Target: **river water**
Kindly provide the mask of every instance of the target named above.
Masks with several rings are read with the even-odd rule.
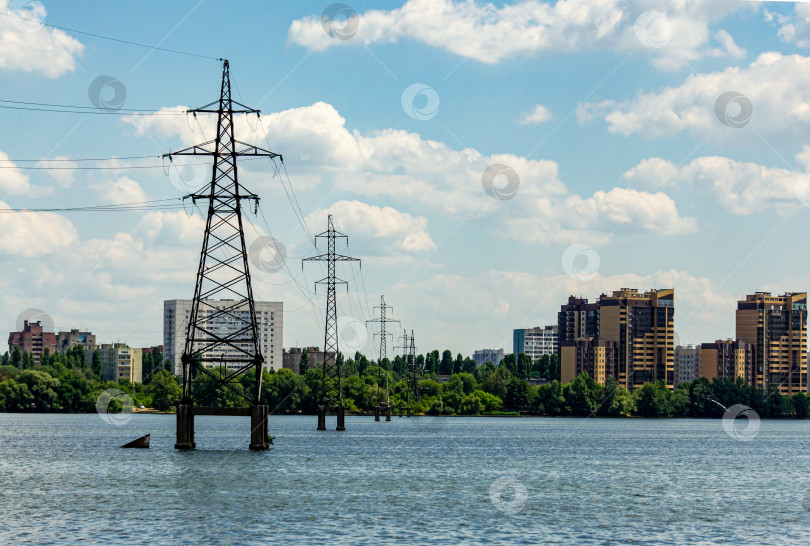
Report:
[[[665,420],[545,418],[393,418],[392,422],[374,422],[372,417],[346,417],[346,432],[334,432],[334,416],[328,422],[331,431],[317,432],[315,416],[270,417],[274,444],[268,452],[249,452],[249,418],[234,417],[196,417],[197,451],[174,451],[175,416],[136,414],[111,425],[97,415],[0,414],[0,543],[119,543],[216,544],[288,543],[559,543],[610,544],[709,543],[810,544],[810,421],[761,421],[756,432],[727,433],[720,420]],[[120,449],[119,445],[151,432],[151,449]]]

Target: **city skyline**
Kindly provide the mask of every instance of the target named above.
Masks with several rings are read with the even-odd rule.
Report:
[[[328,212],[351,239],[351,254],[364,259],[363,269],[347,267],[341,273],[351,283],[339,302],[343,322],[366,322],[380,293],[422,345],[473,354],[476,349],[510,347],[513,329],[553,324],[558,305],[570,294],[593,298],[622,286],[673,287],[681,296],[676,331],[683,344],[734,337],[733,309],[740,294],[802,290],[810,283],[801,257],[802,235],[810,226],[805,132],[803,75],[810,58],[802,41],[809,10],[801,4],[698,1],[680,8],[657,2],[599,4],[580,22],[540,1],[503,5],[413,1],[350,4],[347,19],[326,30],[320,17],[327,6],[253,4],[254,17],[230,14],[245,31],[207,32],[226,8],[187,2],[161,6],[161,20],[87,2],[45,2],[35,15],[48,24],[231,61],[237,100],[263,108],[262,118],[239,119],[238,132],[286,157],[284,165],[255,161],[239,166],[244,185],[262,197],[262,214],[247,217],[248,245],[271,235],[284,247],[285,263],[263,260],[261,243],[250,264],[258,300],[285,302],[285,347],[321,344],[323,295],[313,290],[319,271],[300,271],[299,259],[315,254],[307,233],[319,233]],[[0,282],[3,321],[11,332],[21,309],[43,308],[59,326],[82,326],[109,343],[124,336],[132,347],[159,343],[163,299],[190,299],[203,231],[201,215],[187,202],[185,209],[102,213],[50,212],[0,215],[6,275]],[[19,134],[1,142],[0,201],[13,208],[69,207],[178,198],[206,177],[205,165],[165,166],[158,156],[211,135],[210,120],[179,115],[91,115],[3,108],[5,119]],[[124,45],[67,30],[16,21],[6,10],[20,7],[0,1],[0,28],[27,46],[0,61],[6,99],[135,114],[121,109],[176,111],[202,105],[216,97],[220,68],[218,61]],[[519,39],[499,39],[499,27],[514,16],[520,23]],[[526,38],[542,28],[567,29],[540,42]],[[135,156],[149,159],[84,162],[78,159]],[[444,27],[458,29],[453,38],[435,30]],[[616,21],[597,32],[597,20]],[[369,335],[364,354],[376,354]],[[266,41],[249,43],[260,32]]]

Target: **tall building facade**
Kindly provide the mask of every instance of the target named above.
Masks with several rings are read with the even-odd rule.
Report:
[[[752,366],[751,375],[753,385],[767,390],[772,385],[777,385],[782,395],[790,395],[800,392],[807,393],[807,292],[786,293],[780,296],[774,296],[768,292],[756,292],[739,301],[736,312],[736,339],[752,345]]]
[[[283,366],[283,303],[255,301],[255,309],[260,339],[259,343],[265,360],[263,368],[278,370]],[[185,341],[193,300],[164,300],[164,360],[171,361],[176,375],[182,374],[181,358],[185,347]],[[201,325],[204,329],[223,337],[234,334],[239,322],[220,315],[216,320],[208,322],[203,316]],[[232,306],[234,300],[211,300],[207,310],[199,310],[206,315],[213,315],[216,310]],[[249,306],[246,302],[232,311],[239,314],[241,319],[249,321]],[[222,355],[228,357],[238,355],[234,352],[228,352],[227,348],[223,348]],[[245,343],[243,348],[250,350],[249,344]]]
[[[11,354],[15,346],[19,347],[20,351],[26,351],[32,355],[34,361],[37,365],[41,364],[41,360],[45,349],[49,349],[49,354],[55,354],[57,347],[56,335],[52,332],[44,331],[42,321],[28,323],[27,319],[24,323],[22,332],[11,332],[8,339],[9,353]]]
[[[533,362],[545,355],[550,355],[558,352],[558,325],[550,325],[543,327],[537,327],[526,329],[517,329],[513,330],[513,351],[516,357],[521,353],[529,355]]]
[[[615,342],[597,338],[589,337],[564,342],[560,349],[560,366],[561,383],[567,383],[583,372],[588,374],[597,384],[604,385],[608,377],[616,377],[617,373],[616,364],[617,347]]]
[[[747,384],[752,384],[752,345],[748,344],[743,341],[727,339],[728,340],[717,340],[711,343],[701,343],[700,348],[700,376],[711,380],[715,378],[722,378],[734,381],[741,377]]]
[[[487,362],[491,362],[494,366],[498,366],[504,357],[504,349],[483,349],[474,351],[473,359],[478,367]]]
[[[586,338],[599,338],[599,307],[597,303],[589,303],[587,299],[570,296],[567,303],[561,307],[558,317],[558,347],[562,347],[564,343]]]
[[[619,384],[631,390],[641,387],[645,383],[663,380],[669,388],[673,388],[674,382],[674,289],[656,289],[641,294],[635,289],[623,288],[609,296],[603,294],[599,300],[599,325],[601,338],[615,342],[617,346],[617,377]]]
[[[701,347],[693,347],[691,344],[686,346],[675,346],[674,361],[674,387],[677,387],[679,383],[690,382],[701,376]]]
[[[674,365],[674,289],[656,289],[641,294],[635,289],[623,288],[608,295],[602,294],[596,304],[589,304],[586,299],[570,297],[568,303],[562,306],[559,314],[561,379],[586,371],[597,381],[602,380],[601,366],[604,365],[604,377],[614,376],[620,385],[630,390],[640,387],[645,383],[663,380],[669,388],[673,388],[675,380]]]

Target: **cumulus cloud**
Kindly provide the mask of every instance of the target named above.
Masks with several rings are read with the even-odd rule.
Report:
[[[62,216],[53,213],[27,212],[14,213],[2,212],[0,216],[0,255],[12,256],[33,257],[48,254],[58,249],[67,247],[77,240],[78,236],[76,231],[71,222]],[[7,204],[0,201],[0,210],[12,208]]]
[[[333,46],[350,46],[354,44],[393,43],[407,39],[416,40],[461,56],[487,63],[495,63],[521,55],[537,53],[578,52],[582,50],[650,51],[657,67],[667,70],[681,66],[684,61],[717,54],[739,55],[740,51],[728,34],[715,34],[713,48],[711,25],[723,20],[728,14],[741,9],[753,9],[744,3],[727,0],[684,0],[677,2],[646,0],[629,4],[621,0],[573,0],[550,2],[531,0],[499,7],[491,3],[479,3],[472,0],[410,0],[401,7],[391,10],[370,10],[358,15],[356,33],[349,39],[336,39],[324,30],[320,15],[312,15],[291,23],[288,40],[318,52]],[[651,11],[661,12],[666,18],[666,39],[651,50],[644,41],[644,28],[639,29],[636,23],[641,15]]]
[[[36,22],[44,20],[47,14],[43,4],[36,2],[10,4],[9,0],[0,0],[0,55],[0,68],[11,70],[40,73],[50,78],[56,78],[67,72],[76,70],[76,58],[82,54],[84,47],[81,43],[61,30],[43,26]]]
[[[331,213],[335,215],[334,221],[338,230],[360,237],[365,237],[378,240],[391,245],[396,249],[411,253],[422,253],[434,250],[436,246],[427,231],[428,220],[423,217],[414,217],[409,214],[401,212],[390,206],[379,207],[356,201],[340,201],[330,206],[328,211],[320,210],[311,214],[308,223],[312,225],[323,225],[327,215]]]
[[[532,108],[532,110],[523,114],[517,123],[521,124],[528,125],[540,124],[551,120],[553,116],[550,110],[543,105],[539,104]]]
[[[20,169],[15,164],[11,162],[6,154],[0,151],[0,191],[4,196],[13,195],[31,195],[33,189],[29,182],[28,177],[22,173]]]
[[[711,156],[698,158],[681,167],[661,158],[645,159],[623,175],[631,186],[648,189],[664,187],[689,187],[698,192],[709,192],[721,207],[736,215],[747,215],[758,212],[774,210],[784,213],[803,203],[810,204],[810,179],[805,172],[764,166],[751,162],[739,161],[724,157]],[[798,163],[804,163],[805,168],[810,167],[806,162],[810,159],[810,147],[806,147],[797,157]]]
[[[509,218],[504,221],[509,236],[548,245],[556,243],[584,243],[594,245],[602,245],[612,242],[617,227],[621,226],[623,232],[650,232],[665,235],[689,234],[697,231],[697,219],[690,217],[681,217],[673,200],[662,192],[651,193],[622,188],[614,188],[609,191],[598,191],[588,198],[573,194],[558,202],[545,198],[537,198],[532,205],[533,216],[518,218]]]
[[[573,193],[558,177],[559,170],[557,162],[542,159],[536,160],[512,154],[485,155],[473,148],[455,150],[440,142],[424,139],[418,134],[402,130],[386,129],[365,134],[347,129],[346,121],[332,105],[320,102],[310,105],[268,115],[254,133],[244,120],[237,120],[237,138],[261,144],[283,142],[285,162],[296,178],[303,178],[332,191],[351,192],[369,199],[397,201],[399,209],[418,206],[420,211],[438,212],[457,219],[482,219],[508,229],[495,229],[499,233],[525,240],[524,229],[536,234],[531,240],[542,243],[586,237],[591,240],[603,230],[612,231],[617,223],[638,230],[666,234],[689,233],[695,230],[695,219],[680,217],[673,201],[662,193],[649,194],[617,188],[584,196]],[[200,136],[190,132],[184,120],[169,116],[134,116],[127,119],[139,133],[163,134],[192,140]],[[495,199],[485,191],[484,174],[492,165],[503,165],[514,171],[517,193],[504,200]],[[491,183],[496,190],[509,183],[508,177],[498,174]],[[427,239],[419,238],[407,244],[415,247],[426,244]],[[267,184],[268,176],[264,177],[256,183]],[[248,162],[241,172],[253,167]],[[250,186],[256,192],[263,188]],[[492,191],[496,197],[504,194]],[[362,209],[371,215],[372,209]]]
[[[579,108],[579,119],[583,122],[604,116],[609,132],[627,136],[635,134],[650,138],[667,136],[686,131],[698,135],[707,135],[715,130],[717,138],[735,138],[759,134],[771,138],[804,137],[810,123],[810,58],[799,55],[783,55],[777,52],[766,52],[746,67],[731,67],[719,72],[691,75],[682,85],[653,92],[641,92],[632,100],[582,104]],[[729,91],[742,95],[729,102],[718,102],[721,96]],[[738,117],[742,120],[738,131],[722,121]],[[750,108],[750,117],[741,116],[743,108]]]
[[[104,182],[94,188],[101,193],[102,199],[105,204],[117,204],[140,203],[148,200],[148,196],[138,183],[128,177],[124,176],[113,182]]]

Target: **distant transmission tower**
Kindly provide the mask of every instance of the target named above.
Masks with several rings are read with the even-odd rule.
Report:
[[[208,201],[208,213],[191,311],[189,317],[184,351],[181,359],[183,377],[182,398],[177,408],[177,449],[194,449],[194,415],[251,415],[251,450],[268,449],[268,406],[261,403],[262,371],[264,360],[261,349],[242,221],[242,200],[251,200],[256,207],[260,198],[239,185],[237,174],[237,156],[281,157],[276,153],[236,140],[234,136],[233,113],[260,113],[232,100],[228,60],[224,60],[220,98],[189,113],[217,113],[217,134],[216,139],[164,155],[171,160],[175,156],[210,156],[214,158],[211,182],[204,193],[194,193],[185,197]],[[231,408],[194,406],[222,387],[233,392],[250,404],[250,408]],[[245,391],[239,379],[250,370],[254,371],[255,379],[251,393]],[[199,389],[192,388],[197,382],[201,383]]]
[[[400,416],[401,418],[403,409],[407,410],[407,416],[410,417],[412,396],[415,403],[419,398],[419,393],[417,367],[416,360],[416,348],[414,340],[413,329],[410,336],[408,336],[407,330],[403,330],[403,343],[400,347],[403,351],[403,357],[405,369],[405,378],[407,383],[406,392],[406,407],[400,407]]]
[[[418,383],[421,370],[418,369],[416,358],[416,349],[413,330],[412,329],[410,339],[409,353],[410,373],[410,379],[409,383],[410,389],[414,396],[414,400],[418,401],[420,397],[419,387]]]
[[[327,409],[334,407],[337,415],[337,423],[336,430],[340,431],[345,430],[345,415],[344,411],[338,341],[336,298],[336,284],[348,284],[335,276],[335,263],[339,261],[360,261],[359,259],[336,254],[336,239],[345,238],[348,246],[348,237],[334,229],[332,215],[328,215],[328,230],[316,236],[316,245],[319,238],[327,238],[327,253],[305,259],[302,261],[327,261],[327,277],[315,282],[317,291],[317,284],[327,284],[327,302],[325,328],[324,353],[322,368],[322,382],[318,400],[318,419],[317,430],[326,430],[325,418]]]
[[[381,384],[383,371],[382,366],[383,360],[387,358],[387,338],[390,334],[386,333],[386,323],[399,323],[400,321],[386,317],[387,310],[394,309],[385,303],[384,296],[381,294],[381,304],[373,309],[380,309],[380,318],[370,319],[367,323],[380,323],[380,333],[374,335],[379,335],[380,339],[380,351],[378,371],[378,387]],[[386,399],[384,408],[386,415],[386,421],[391,421],[390,394],[388,380],[388,373],[386,369],[385,376]],[[375,421],[379,421],[380,406],[375,406]]]

